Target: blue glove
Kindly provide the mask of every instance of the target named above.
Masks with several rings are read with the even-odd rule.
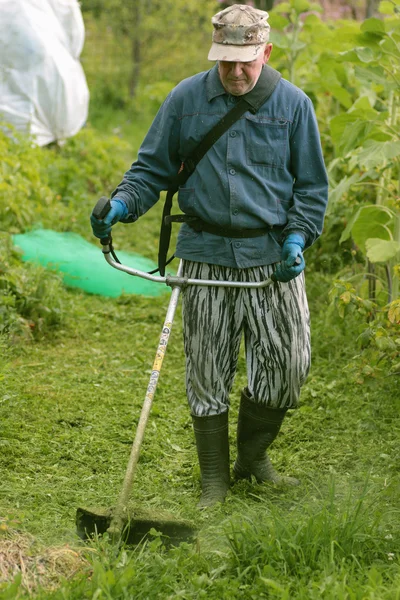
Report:
[[[282,256],[281,261],[278,265],[272,277],[274,281],[287,282],[293,279],[301,273],[305,268],[305,263],[302,251],[304,248],[305,242],[303,236],[297,233],[292,233],[287,236],[283,243],[282,250]]]
[[[101,239],[110,236],[112,226],[122,219],[126,218],[128,215],[128,209],[126,203],[122,200],[116,197],[110,201],[111,206],[110,210],[103,220],[100,220],[91,215],[90,219],[93,233],[96,237]]]

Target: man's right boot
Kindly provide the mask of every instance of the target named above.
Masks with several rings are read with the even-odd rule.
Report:
[[[203,508],[212,506],[218,502],[224,502],[230,483],[229,447],[228,428],[228,411],[218,415],[202,417],[192,416],[193,426],[195,435],[198,458],[200,467],[202,494],[197,508]]]
[[[233,471],[236,479],[250,479],[253,475],[259,483],[267,481],[277,484],[298,485],[300,481],[291,477],[282,476],[276,472],[270,461],[267,450],[277,436],[286,413],[286,409],[277,409],[263,406],[252,401],[246,388],[242,391],[239,412],[237,431],[237,458],[235,462]]]

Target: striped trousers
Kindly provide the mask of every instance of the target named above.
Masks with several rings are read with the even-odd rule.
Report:
[[[304,272],[288,283],[275,283],[265,288],[256,289],[188,286],[182,294],[184,344],[186,360],[186,387],[189,406],[192,414],[199,417],[221,414],[229,409],[229,395],[234,381],[242,335],[244,339],[247,371],[248,389],[255,402],[271,408],[293,408],[297,406],[301,387],[307,377],[311,359],[309,313],[305,289]],[[184,275],[191,278],[242,281],[259,281],[269,278],[276,265],[239,269],[189,261],[184,261]]]

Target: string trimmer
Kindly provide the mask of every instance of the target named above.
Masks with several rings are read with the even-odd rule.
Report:
[[[153,366],[130,455],[123,484],[115,508],[97,511],[80,508],[77,509],[76,519],[78,535],[84,539],[96,534],[101,534],[108,532],[115,541],[123,539],[129,543],[136,543],[145,537],[153,528],[165,536],[173,543],[193,538],[195,534],[195,528],[190,522],[171,519],[158,519],[131,514],[128,508],[129,499],[136,471],[140,450],[159,378],[161,368],[165,354],[180,293],[183,287],[188,285],[203,286],[258,288],[267,287],[273,282],[272,278],[259,282],[246,282],[203,280],[193,279],[182,276],[183,270],[183,265],[181,260],[176,277],[168,274],[164,277],[134,269],[119,262],[112,245],[111,235],[101,240],[102,250],[106,260],[112,267],[131,275],[143,278],[158,283],[162,283],[171,287],[172,291]],[[102,197],[96,205],[93,211],[93,215],[100,220],[104,219],[111,207],[110,202],[106,197]]]

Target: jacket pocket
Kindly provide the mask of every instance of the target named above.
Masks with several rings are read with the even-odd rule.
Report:
[[[274,168],[283,169],[285,165],[288,145],[288,121],[284,119],[278,119],[260,120],[252,116],[246,116],[246,146],[247,164],[252,165],[268,166]]]

